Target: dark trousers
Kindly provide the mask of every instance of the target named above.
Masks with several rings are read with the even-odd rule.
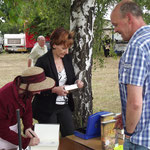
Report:
[[[108,49],[104,49],[104,53],[105,57],[108,57],[109,55],[110,50]]]
[[[70,135],[72,135],[74,131],[74,126],[73,122],[72,113],[68,105],[66,105],[66,106],[60,109],[53,112],[46,120],[41,120],[43,119],[38,120],[39,123],[51,123],[55,124],[56,123],[60,124],[60,126],[61,136],[64,137]]]

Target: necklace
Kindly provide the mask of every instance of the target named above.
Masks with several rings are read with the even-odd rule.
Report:
[[[62,60],[63,59],[58,59],[54,61],[56,62],[55,63],[57,71],[60,72],[63,70],[64,66]]]

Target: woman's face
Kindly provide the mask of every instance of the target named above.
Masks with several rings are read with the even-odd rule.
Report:
[[[67,53],[68,55],[69,49],[70,48],[67,48],[63,45],[54,45],[56,44],[53,45],[54,51],[53,49],[53,54],[57,57],[63,58]]]

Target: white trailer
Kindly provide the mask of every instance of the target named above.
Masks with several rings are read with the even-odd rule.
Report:
[[[19,33],[21,34],[4,34],[4,47],[5,51],[10,52],[25,52],[27,51],[25,47],[25,34],[23,33]]]

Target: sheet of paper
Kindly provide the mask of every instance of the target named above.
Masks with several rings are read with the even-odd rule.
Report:
[[[59,142],[59,124],[35,124],[34,131],[35,129],[35,132],[40,139],[40,142],[37,146],[33,146],[32,145],[31,150],[58,150]]]
[[[77,84],[73,84],[71,85],[67,85],[65,86],[65,90],[69,91],[73,90],[78,89],[78,88]]]

